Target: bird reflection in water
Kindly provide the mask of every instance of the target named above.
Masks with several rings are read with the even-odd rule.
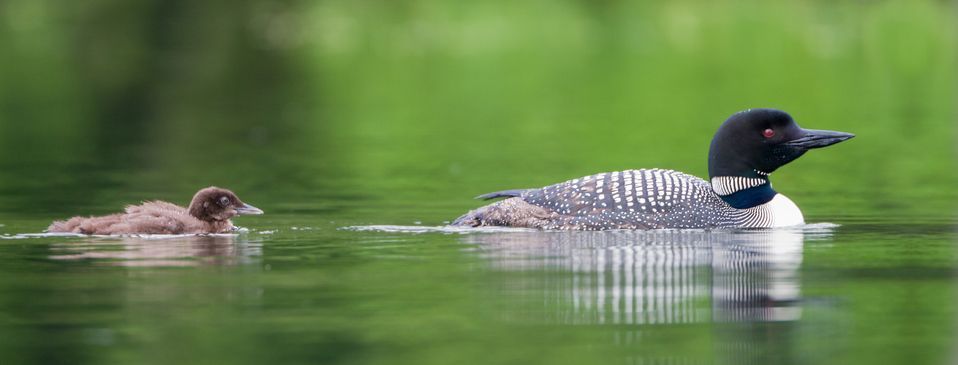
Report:
[[[151,267],[170,266],[225,265],[236,265],[254,262],[262,253],[262,246],[259,242],[249,241],[245,235],[219,234],[215,235],[186,235],[107,237],[89,239],[85,238],[80,242],[66,242],[53,244],[51,248],[52,254],[49,258],[60,260],[93,260],[98,263],[122,266],[147,266]]]
[[[829,226],[807,226],[803,228],[767,230],[692,231],[680,230],[658,231],[568,232],[519,232],[464,235],[465,242],[474,244],[495,268],[508,271],[541,271],[542,275],[519,276],[517,289],[531,293],[544,290],[546,308],[539,308],[546,319],[568,324],[668,324],[714,322],[765,322],[798,320],[801,315],[799,277],[804,240],[828,238],[832,234]]]

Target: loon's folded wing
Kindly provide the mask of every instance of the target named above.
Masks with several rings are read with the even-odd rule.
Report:
[[[504,197],[521,197],[522,193],[527,191],[531,189],[513,189],[511,190],[507,190],[499,191],[480,195],[474,198],[476,199],[487,200],[499,198]]]
[[[603,211],[614,213],[658,214],[667,212],[689,202],[693,196],[704,195],[712,190],[707,182],[696,177],[675,171],[658,169],[642,169],[621,171],[591,175],[528,191],[523,194],[522,198],[531,204],[550,209],[564,215],[595,215]]]
[[[705,180],[672,170],[645,169],[621,171],[591,175],[535,189],[506,190],[482,195],[477,198],[486,199],[505,197],[519,197],[522,201],[510,199],[488,205],[471,212],[456,220],[453,224],[514,226],[519,227],[575,229],[634,229],[711,227],[722,226],[727,212],[721,211],[725,206]]]

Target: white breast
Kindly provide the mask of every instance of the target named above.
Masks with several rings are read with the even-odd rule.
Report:
[[[767,203],[763,204],[763,206],[771,215],[772,224],[771,227],[784,227],[804,224],[804,218],[802,213],[795,203],[785,196],[781,194],[776,194],[772,200]]]

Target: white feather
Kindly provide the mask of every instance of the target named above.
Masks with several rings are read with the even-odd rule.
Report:
[[[801,211],[795,203],[785,196],[781,194],[776,194],[773,199],[764,205],[767,211],[771,212],[772,218],[772,227],[784,227],[804,224],[804,218]]]

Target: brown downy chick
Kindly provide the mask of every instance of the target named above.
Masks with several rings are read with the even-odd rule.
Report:
[[[196,192],[188,208],[161,201],[153,201],[127,206],[124,213],[95,217],[74,217],[64,221],[55,221],[48,227],[47,232],[56,233],[71,233],[105,235],[138,234],[196,234],[225,233],[234,230],[230,218],[238,215],[263,214],[262,210],[244,203],[230,190],[214,187],[209,187]]]

